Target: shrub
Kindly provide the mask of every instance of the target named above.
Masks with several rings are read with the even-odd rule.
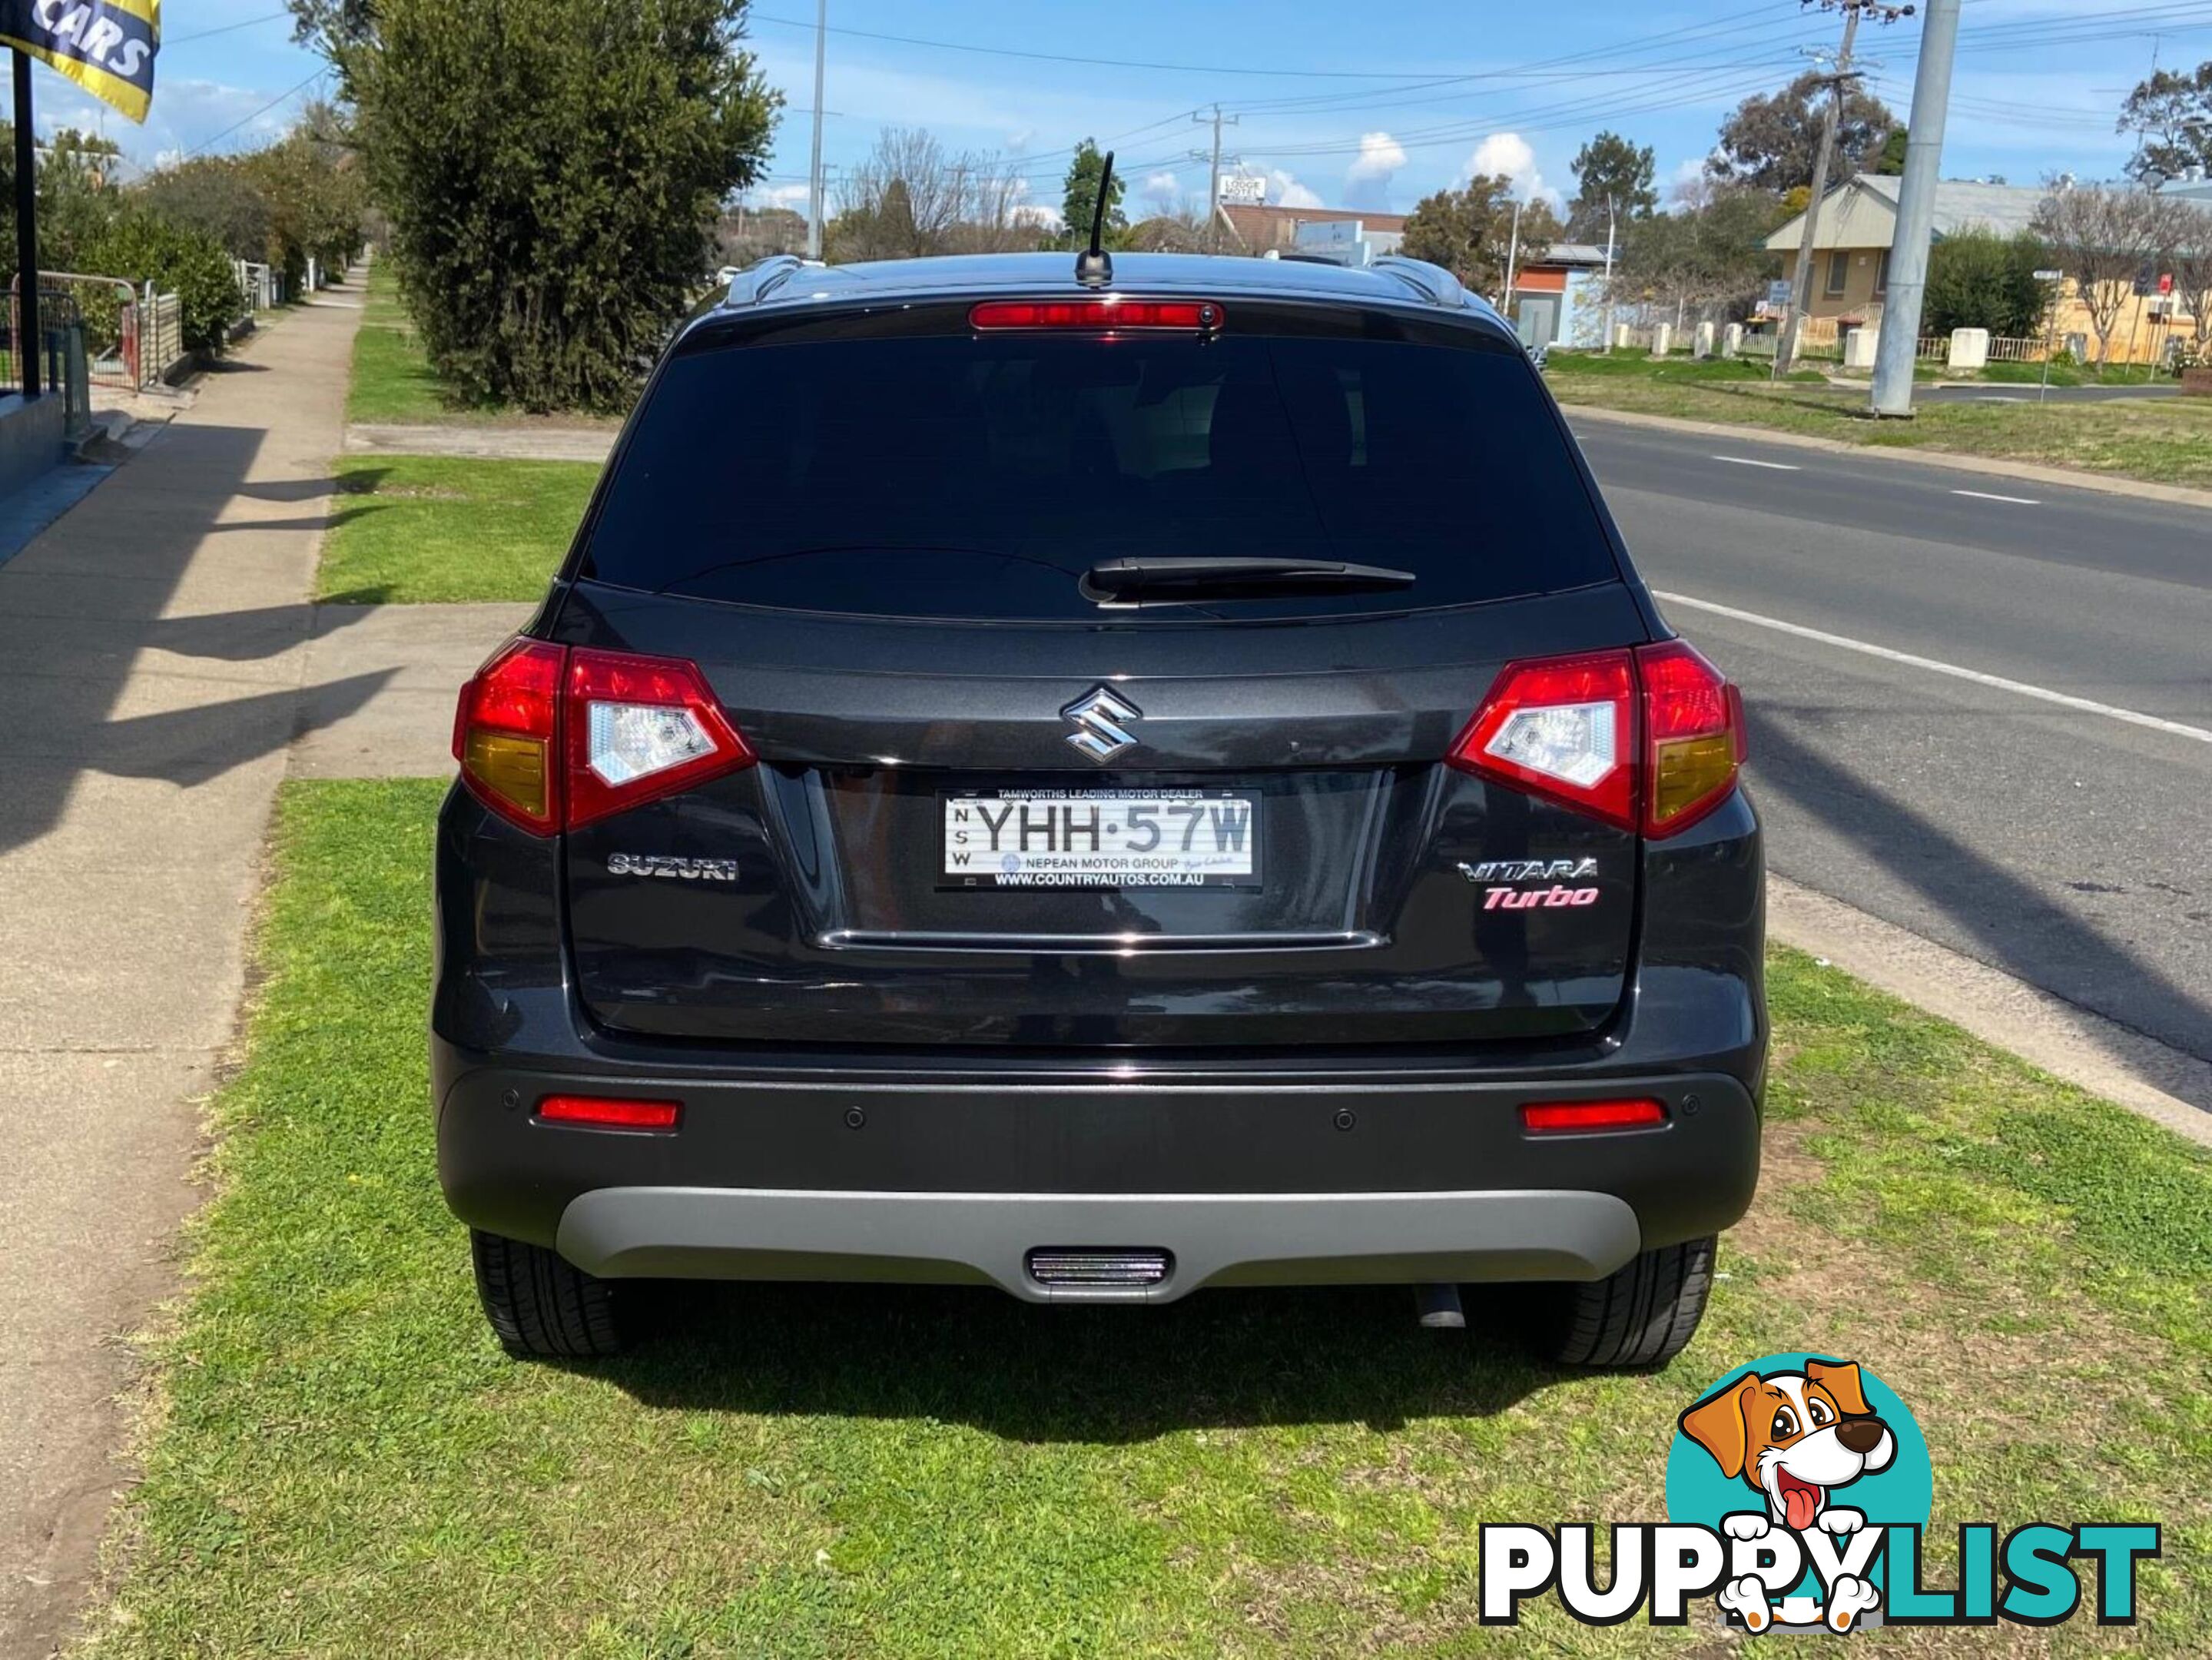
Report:
[[[738,43],[745,0],[555,0],[456,5],[450,0],[381,0],[373,8],[295,6],[324,41],[343,76],[375,199],[391,217],[393,262],[432,365],[474,401],[514,401],[532,409],[618,407],[627,402],[669,326],[687,310],[709,265],[709,238],[725,198],[758,179],[778,102]]]
[[[143,207],[135,206],[119,213],[88,246],[84,256],[92,271],[130,279],[136,286],[151,282],[159,292],[174,292],[179,296],[183,338],[187,349],[220,351],[226,343],[228,327],[242,313],[243,299],[231,258],[216,237],[204,230],[177,224]]]
[[[1959,328],[1983,328],[1999,337],[2031,337],[2041,333],[2046,295],[2045,287],[2033,275],[2049,258],[2042,242],[2029,232],[2004,239],[1986,228],[1971,227],[1932,245],[1923,300],[1922,332],[1944,336]]]

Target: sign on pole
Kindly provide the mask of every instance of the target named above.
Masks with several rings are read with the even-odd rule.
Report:
[[[2041,283],[2056,283],[2063,280],[2064,273],[2061,271],[2053,269],[2039,269],[2032,272],[2033,280]]]
[[[1219,180],[1219,200],[1223,204],[1265,205],[1267,180],[1264,175],[1240,173],[1224,174]]]
[[[160,0],[0,0],[0,46],[11,46],[37,58],[135,122],[144,122],[149,108],[160,39]]]

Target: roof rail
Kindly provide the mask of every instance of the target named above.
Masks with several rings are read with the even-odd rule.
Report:
[[[1387,254],[1373,258],[1370,268],[1398,278],[1430,303],[1455,309],[1467,307],[1470,295],[1456,277],[1442,266],[1402,255]]]
[[[767,256],[733,277],[721,306],[731,307],[758,303],[809,263],[799,255],[787,253]]]

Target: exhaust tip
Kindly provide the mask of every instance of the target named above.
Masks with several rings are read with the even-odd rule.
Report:
[[[1171,1271],[1174,1258],[1169,1251],[1148,1248],[1057,1247],[1032,1249],[1026,1256],[1026,1268],[1030,1277],[1041,1285],[1050,1286],[1143,1286],[1161,1284]]]

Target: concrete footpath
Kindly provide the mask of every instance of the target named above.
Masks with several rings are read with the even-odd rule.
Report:
[[[177,1228],[194,1203],[199,1105],[234,1036],[269,810],[302,719],[311,582],[331,494],[359,294],[355,288],[292,312],[209,378],[197,403],[84,501],[0,567],[0,967],[9,1006],[0,1039],[0,1114],[8,1135],[0,1223],[0,1657],[45,1657],[64,1638],[92,1573],[104,1520],[122,1487],[134,1358],[125,1341],[178,1282]],[[343,678],[314,699],[322,717],[337,718],[367,703],[391,676],[373,669]]]

